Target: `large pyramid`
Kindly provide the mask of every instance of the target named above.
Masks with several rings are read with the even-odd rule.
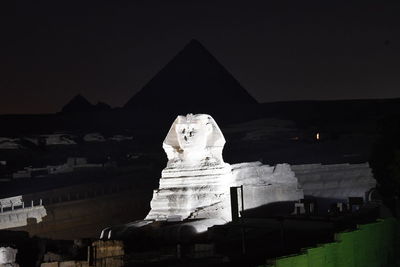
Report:
[[[157,111],[171,113],[174,117],[178,114],[195,113],[200,113],[215,114],[218,118],[218,114],[228,114],[237,111],[256,106],[257,102],[239,83],[198,41],[192,40],[160,71],[135,95],[129,100],[125,106],[126,109],[136,110],[140,111],[145,110]]]

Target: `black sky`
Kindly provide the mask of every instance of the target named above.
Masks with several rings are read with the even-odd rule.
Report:
[[[385,98],[400,97],[400,6],[395,2],[339,1],[178,1],[80,1],[80,5],[69,1],[11,1],[13,6],[1,9],[0,80],[0,114],[11,113],[45,113],[59,111],[64,104],[77,93],[81,93],[94,103],[104,101],[113,106],[122,106],[186,44],[193,38],[198,39],[239,81],[259,102],[311,99]]]

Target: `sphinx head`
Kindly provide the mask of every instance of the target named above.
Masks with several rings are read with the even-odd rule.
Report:
[[[172,125],[170,130],[164,141],[163,146],[169,160],[168,164],[181,164],[185,165],[208,164],[217,164],[222,163],[222,150],[225,143],[225,140],[219,128],[211,116],[204,114],[189,114],[186,116],[178,116]]]
[[[191,114],[186,115],[188,116],[178,116],[176,120],[175,129],[179,146],[182,151],[201,151],[206,149],[208,139],[213,130],[211,123],[207,117],[208,116],[195,116]]]

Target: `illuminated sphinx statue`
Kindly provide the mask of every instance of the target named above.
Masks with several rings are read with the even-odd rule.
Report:
[[[231,180],[231,169],[230,165],[224,162],[222,156],[222,152],[225,140],[220,129],[211,116],[204,114],[189,114],[186,116],[178,116],[172,125],[163,143],[163,147],[167,155],[168,159],[167,167],[162,172],[159,189],[154,191],[151,203],[151,210],[146,219],[161,220],[170,219],[174,218],[178,220],[182,220],[188,218],[207,218],[211,216],[224,217],[228,211],[224,211],[221,215],[221,207],[217,207],[217,203],[221,202],[229,187],[228,185]],[[208,208],[210,205],[215,207],[212,211]]]
[[[165,225],[157,229],[160,235],[166,234],[166,240],[170,239],[169,235],[174,232],[180,237],[180,229],[189,227],[198,233],[206,231],[208,227],[218,224],[222,224],[231,221],[230,195],[229,191],[231,186],[244,186],[244,204],[243,209],[253,209],[274,202],[295,201],[304,197],[302,191],[298,186],[297,179],[288,164],[279,164],[275,166],[264,165],[260,162],[239,163],[231,166],[223,161],[222,153],[225,142],[224,136],[215,121],[210,115],[202,114],[189,114],[185,116],[178,116],[173,123],[163,143],[163,147],[168,157],[167,166],[162,171],[158,189],[153,191],[153,197],[150,203],[151,209],[145,219],[117,227],[106,228],[102,231],[101,238],[120,238],[148,224],[152,224],[156,221],[182,221],[173,225],[158,223],[153,225]]]

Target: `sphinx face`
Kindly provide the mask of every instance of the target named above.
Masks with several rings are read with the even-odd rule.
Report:
[[[180,148],[184,151],[204,151],[206,147],[209,136],[212,130],[212,125],[208,123],[200,122],[192,122],[188,123],[181,123],[176,125],[176,132],[178,141]]]
[[[178,116],[172,125],[163,143],[163,148],[167,155],[168,159],[167,168],[175,168],[200,165],[209,165],[223,163],[222,156],[222,150],[225,140],[221,132],[212,117],[206,114],[189,114],[185,116]]]

